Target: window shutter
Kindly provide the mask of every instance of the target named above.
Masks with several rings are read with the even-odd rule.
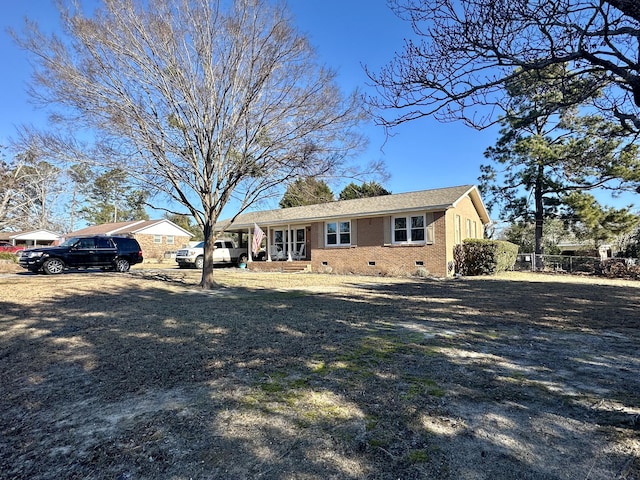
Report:
[[[351,221],[351,245],[353,246],[357,246],[357,242],[358,236],[357,232],[358,230],[358,220],[356,219]]]
[[[317,223],[318,227],[317,232],[318,236],[317,241],[318,239],[318,247],[320,248],[324,248],[325,246],[325,231],[326,227],[324,222]]]
[[[384,244],[390,244],[391,242],[391,218],[390,216],[386,216],[385,215],[383,224],[384,232]]]
[[[434,230],[434,212],[427,212],[425,217],[426,229],[426,243],[434,243],[435,239]]]

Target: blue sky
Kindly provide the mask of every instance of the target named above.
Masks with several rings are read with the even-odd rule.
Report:
[[[370,141],[369,148],[360,157],[363,164],[373,160],[384,160],[391,177],[383,186],[394,193],[465,184],[476,184],[485,149],[494,144],[497,138],[497,128],[479,132],[465,126],[460,122],[444,124],[428,118],[411,122],[396,128],[391,138],[386,138],[383,129],[371,123],[364,130]],[[307,34],[318,53],[320,60],[338,72],[338,80],[345,93],[357,88],[371,92],[363,64],[375,71],[387,63],[395,52],[402,49],[404,38],[410,35],[410,26],[396,17],[383,0],[288,0],[298,28]],[[25,53],[19,49],[5,31],[7,27],[20,29],[25,15],[46,26],[53,26],[57,21],[57,14],[51,0],[4,1],[1,19],[0,48],[3,73],[0,77],[0,144],[6,144],[7,137],[14,136],[16,125],[42,122],[42,114],[29,103],[26,92],[26,85],[31,71]],[[627,203],[633,200],[630,196],[623,199]],[[603,202],[614,204],[607,197]]]

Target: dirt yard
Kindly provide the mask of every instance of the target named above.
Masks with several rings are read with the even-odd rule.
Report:
[[[5,479],[452,479],[579,479],[583,480],[640,479],[640,283],[534,276],[448,280],[267,273],[222,268],[216,271],[221,288],[210,293],[197,288],[198,271],[134,269],[130,274],[82,272],[48,276],[20,272],[0,274],[0,478]]]

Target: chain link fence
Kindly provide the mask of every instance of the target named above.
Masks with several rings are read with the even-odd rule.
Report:
[[[602,260],[598,257],[582,256],[546,255],[524,254],[518,254],[513,270],[518,271],[549,271],[573,273],[595,273],[600,265]]]

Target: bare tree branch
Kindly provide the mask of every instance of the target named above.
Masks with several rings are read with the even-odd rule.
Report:
[[[504,93],[504,85],[526,72],[539,71],[553,64],[569,64],[572,77],[591,75],[599,81],[577,103],[591,99],[595,90],[603,93],[608,102],[601,101],[596,105],[606,114],[624,119],[623,125],[637,133],[640,114],[640,8],[634,0],[457,0],[388,0],[394,11],[413,26],[413,35],[390,63],[379,72],[367,72],[377,89],[377,95],[368,98],[369,105],[378,113],[378,122],[388,127],[432,114],[441,121],[461,120],[476,128],[484,128],[497,122],[500,115],[510,110],[509,99]]]

